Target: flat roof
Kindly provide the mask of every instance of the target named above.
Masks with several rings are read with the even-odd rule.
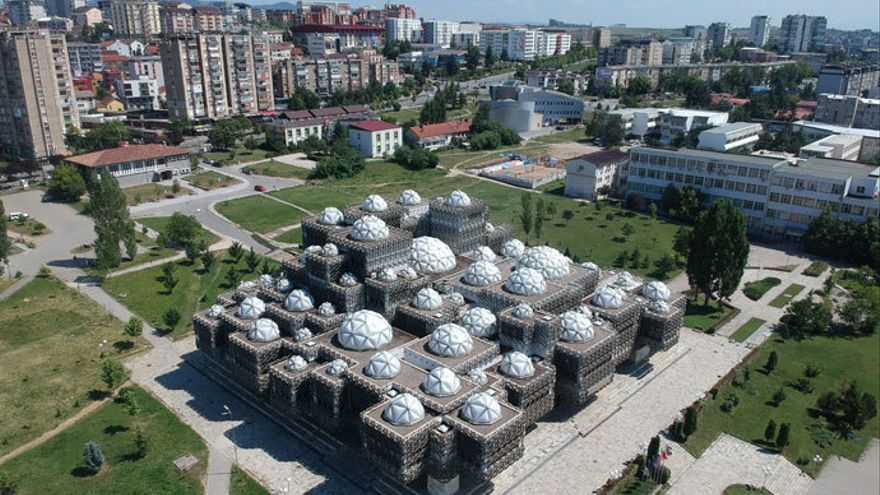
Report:
[[[804,160],[798,160],[796,166],[789,163],[782,165],[776,169],[776,172],[781,172],[813,176],[832,179],[844,180],[850,177],[862,177],[866,178],[873,175],[876,177],[880,172],[880,167],[860,163],[852,161],[814,157]]]
[[[635,148],[631,151],[659,151],[682,156],[683,157],[697,157],[702,158],[728,161],[741,162],[755,165],[759,164],[771,166],[778,164],[785,161],[779,158],[753,155],[744,155],[696,149],[672,149],[647,146]]]
[[[738,122],[734,123],[727,123],[704,131],[700,134],[725,134],[755,127],[756,126],[762,129],[762,125],[759,123]]]
[[[810,121],[801,120],[792,123],[792,126],[798,126],[816,129],[838,134],[850,134],[873,138],[880,139],[880,130],[873,129],[853,128]]]

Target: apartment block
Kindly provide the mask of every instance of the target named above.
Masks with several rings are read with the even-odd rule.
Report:
[[[372,79],[383,85],[388,82],[401,83],[403,78],[397,62],[388,60],[371,50],[364,50],[359,54],[347,56],[320,57],[296,60],[290,59],[276,64],[273,71],[275,95],[281,98],[288,98],[299,86],[323,96],[329,96],[338,91],[353,91],[367,86]]]
[[[159,110],[159,86],[157,80],[145,77],[135,79],[121,79],[116,81],[116,93],[118,98],[123,102],[126,111]]]
[[[571,35],[564,32],[560,32],[542,31],[538,37],[537,55],[540,57],[550,57],[567,53],[571,47]]]
[[[128,66],[128,73],[131,78],[139,78],[144,77],[150,79],[155,79],[160,87],[165,87],[164,73],[160,55],[145,55],[143,56],[136,56],[129,59]]]
[[[222,32],[224,29],[224,16],[218,9],[210,7],[197,7],[192,9],[194,14],[195,26],[198,32],[205,33]]]
[[[841,126],[871,129],[880,129],[880,99],[871,99],[848,95],[828,94],[824,93],[819,95],[814,120],[818,122]]]
[[[618,66],[657,65],[663,65],[664,48],[664,44],[655,39],[645,39],[643,40],[637,40],[625,41],[604,50],[600,56],[599,65]]]
[[[196,26],[195,15],[193,9],[189,4],[183,3],[168,3],[161,6],[159,10],[161,31],[165,36],[169,36],[190,34],[196,32]]]
[[[587,77],[581,74],[563,69],[546,69],[542,70],[531,70],[526,73],[526,84],[532,87],[536,87],[544,89],[558,90],[560,84],[564,81],[571,81],[574,87],[576,93],[581,93],[586,89]]]
[[[770,18],[765,15],[761,15],[757,16],[752,16],[748,37],[748,41],[758,47],[762,47],[768,43],[770,31]]]
[[[67,46],[70,69],[74,77],[78,77],[103,71],[102,53],[102,49],[100,44],[87,43],[83,42],[68,42]]]
[[[685,37],[670,37],[663,41],[662,46],[662,64],[667,65],[683,65],[690,64],[694,58],[694,54],[701,58],[701,51],[698,43],[696,39]]]
[[[424,34],[423,34],[424,42],[433,44],[437,44],[445,48],[449,47],[454,33],[458,32],[459,23],[454,21],[432,20],[428,20],[423,23]]]
[[[828,93],[842,95],[862,96],[866,92],[877,91],[880,84],[880,67],[876,64],[865,64],[861,65],[836,66],[825,66],[820,70],[816,87],[817,94]]]
[[[536,30],[522,29],[511,29],[507,30],[485,30],[480,33],[480,49],[484,54],[490,46],[496,57],[499,57],[506,52],[510,60],[534,60],[538,53],[538,36],[542,33]]]
[[[826,29],[827,21],[824,16],[788,15],[782,19],[780,34],[777,39],[778,48],[781,53],[804,52],[814,52],[823,50],[826,42]]]
[[[386,37],[388,41],[398,41],[421,42],[423,39],[423,30],[421,21],[417,19],[395,18],[390,18],[386,20]]]
[[[109,0],[110,21],[114,27],[114,33],[117,35],[133,37],[145,37],[159,34],[161,30],[158,2],[150,0]]]
[[[708,63],[677,65],[618,65],[597,67],[595,73],[595,84],[597,88],[611,87],[618,86],[622,88],[627,87],[630,81],[638,75],[644,75],[650,78],[655,88],[661,75],[682,69],[693,75],[710,82],[719,80],[730,70],[735,68],[746,69],[753,67],[757,67],[769,72],[788,64],[797,62],[786,60],[780,61],[749,63],[734,62],[724,63]]]
[[[732,32],[731,29],[730,24],[722,22],[711,23],[706,32],[707,36],[708,49],[712,50],[716,50],[724,47],[730,44]]]
[[[101,10],[95,7],[86,6],[77,9],[71,14],[74,21],[74,27],[77,29],[81,29],[87,27],[94,27],[98,24],[103,22],[103,15]]]

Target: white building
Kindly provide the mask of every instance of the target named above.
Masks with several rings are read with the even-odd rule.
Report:
[[[421,42],[423,39],[423,30],[421,21],[417,19],[389,18],[386,21],[386,38],[390,41],[398,41]]]
[[[341,41],[339,35],[335,33],[308,33],[306,36],[306,43],[308,54],[313,57],[327,55],[337,53],[339,50]]]
[[[697,40],[687,37],[669,37],[663,43],[663,51],[662,60],[664,65],[681,65],[690,64],[695,54],[699,55],[698,48],[698,44]]]
[[[378,158],[392,154],[403,144],[403,139],[401,127],[379,120],[368,121],[351,123],[349,127],[349,144],[365,156],[371,158]]]
[[[159,110],[159,85],[157,80],[144,77],[137,79],[121,79],[116,81],[116,85],[117,97],[122,101],[125,106],[126,111],[153,110]]]
[[[796,121],[791,124],[792,132],[802,132],[808,140],[817,140],[834,135],[853,135],[862,137],[862,145],[858,160],[862,162],[870,162],[880,156],[880,129],[872,129],[852,128],[810,121]]]
[[[764,15],[752,16],[749,32],[748,41],[751,43],[760,48],[768,43],[770,31],[770,18]]]
[[[534,112],[541,114],[544,125],[555,125],[562,122],[569,123],[578,122],[583,119],[584,103],[582,99],[559,92],[550,90],[534,91],[526,90],[519,94],[518,101],[523,102],[535,102]]]
[[[542,33],[536,30],[522,29],[511,29],[507,30],[485,30],[480,33],[480,49],[484,54],[490,46],[495,57],[501,57],[506,52],[510,60],[534,60],[538,53],[538,36]]]
[[[68,54],[68,59],[70,64],[71,72],[74,77],[78,77],[94,73],[103,71],[103,64],[101,54],[101,45],[81,42],[67,42]]]
[[[285,119],[275,119],[267,124],[267,129],[271,136],[282,139],[287,146],[295,146],[312,136],[319,138],[323,138],[323,123],[319,120],[315,119],[296,121]]]
[[[537,39],[538,43],[537,50],[537,57],[549,57],[566,54],[570,51],[571,43],[571,35],[566,33],[554,32],[542,32],[538,34]]]
[[[458,30],[452,35],[452,43],[459,48],[465,48],[470,45],[476,46],[480,46],[480,34],[482,29],[482,25],[478,23],[467,22],[459,23]]]
[[[454,33],[458,32],[459,22],[436,20],[430,20],[423,23],[423,34],[424,42],[428,43],[437,44],[445,48],[449,47]]]
[[[706,126],[719,126],[727,123],[729,115],[727,112],[719,112],[684,109],[666,109],[666,111],[661,111],[660,120],[660,142],[664,144],[670,144],[679,134],[686,134],[695,128]]]
[[[812,157],[827,158],[843,160],[858,161],[862,147],[863,136],[841,134],[826,137],[804,146],[800,148],[799,153],[800,157],[808,158]]]
[[[134,79],[143,77],[156,80],[160,88],[165,86],[164,74],[160,55],[146,55],[144,56],[132,57],[129,61],[129,76]]]
[[[722,22],[717,22],[710,25],[707,30],[707,36],[709,48],[711,50],[715,50],[726,46],[730,44],[732,31],[731,30],[730,24]]]
[[[763,126],[758,123],[737,122],[739,123],[729,123],[710,129],[704,131],[699,134],[699,139],[698,148],[703,149],[721,152],[726,152],[738,148],[749,147],[759,140],[759,136],[763,131]]]
[[[568,160],[566,163],[565,196],[591,200],[595,200],[601,191],[613,192],[625,183],[627,165],[629,161],[629,154],[615,150],[607,150],[593,153]]]

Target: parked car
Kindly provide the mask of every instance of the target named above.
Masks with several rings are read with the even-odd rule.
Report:
[[[254,188],[255,191],[260,192],[265,192],[266,188],[262,185],[255,185]]]

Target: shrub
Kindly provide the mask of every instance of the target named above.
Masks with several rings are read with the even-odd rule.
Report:
[[[144,325],[142,320],[135,316],[132,316],[126,324],[124,328],[124,333],[129,336],[134,337],[140,336],[142,334]]]
[[[774,403],[777,407],[786,399],[786,395],[784,389],[780,388],[773,394],[772,399]]]
[[[90,441],[85,444],[83,454],[83,462],[86,468],[93,474],[95,474],[100,471],[105,462],[105,457],[99,444],[93,441]]]
[[[821,368],[813,364],[808,364],[804,371],[804,376],[810,378],[814,378],[819,376],[821,372]]]
[[[111,391],[123,383],[126,378],[126,374],[122,365],[117,361],[110,359],[105,359],[101,365],[101,379]]]

